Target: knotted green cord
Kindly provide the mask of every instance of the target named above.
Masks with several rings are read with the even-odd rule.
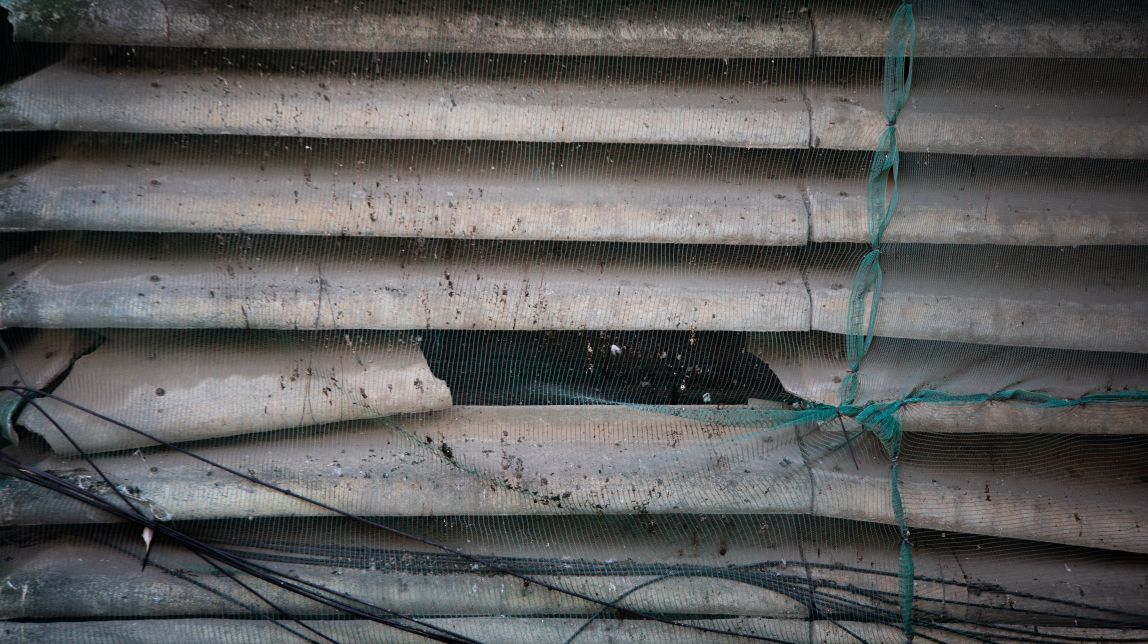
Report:
[[[880,296],[883,274],[879,261],[881,252],[875,246],[862,260],[853,284],[847,310],[847,331],[845,342],[849,370],[843,379],[840,390],[840,398],[844,404],[853,404],[859,387],[858,372],[861,361],[871,344],[876,323],[877,306]],[[871,292],[872,296],[867,325],[864,318],[865,308]]]
[[[899,584],[902,626],[907,641],[913,638],[912,608],[914,592],[914,563],[899,485],[900,471],[901,425],[896,415],[904,407],[911,404],[960,404],[1010,401],[1045,409],[1074,407],[1098,403],[1148,403],[1148,391],[1132,390],[1088,394],[1072,399],[1061,398],[1045,393],[1014,389],[985,394],[952,394],[936,390],[920,390],[893,402],[871,402],[863,406],[844,404],[836,407],[818,406],[808,411],[810,420],[818,420],[832,412],[851,417],[878,438],[891,459],[891,495],[894,518],[901,537],[899,563],[900,567]]]
[[[882,237],[897,207],[899,188],[899,156],[896,127],[899,114],[907,102],[911,86],[915,27],[911,2],[899,6],[892,19],[884,63],[883,98],[886,127],[878,140],[868,175],[866,212],[871,250],[861,259],[848,302],[846,326],[846,353],[849,369],[842,381],[839,392],[841,413],[852,416],[865,428],[877,436],[891,460],[891,500],[894,517],[901,536],[900,559],[900,605],[903,631],[908,642],[913,638],[912,610],[914,569],[908,531],[899,486],[900,470],[901,426],[894,414],[906,403],[869,404],[860,409],[853,405],[859,390],[859,368],[873,341],[883,277],[880,261]]]

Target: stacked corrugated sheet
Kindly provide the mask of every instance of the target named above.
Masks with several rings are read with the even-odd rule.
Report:
[[[1131,2],[791,0],[780,2],[422,0],[3,0],[21,59],[0,91],[0,232],[0,440],[0,631],[9,641],[647,641],[743,638],[773,641],[1148,641],[1148,9]]]

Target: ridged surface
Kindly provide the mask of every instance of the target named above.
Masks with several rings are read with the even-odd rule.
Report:
[[[76,489],[304,578],[483,640],[694,641],[741,634],[793,642],[905,640],[904,618],[938,641],[1141,639],[1147,623],[1148,517],[1145,381],[1148,327],[1148,10],[1134,2],[915,2],[911,81],[903,108],[890,103],[892,88],[910,77],[889,34],[896,2],[693,3],[689,2],[289,2],[4,0],[17,42],[42,42],[27,73],[0,88],[0,327],[6,327],[2,383],[50,389],[59,399],[21,400],[18,389],[0,393],[0,437],[19,428],[16,453]],[[0,483],[0,620],[13,641],[276,640],[291,621],[167,538],[23,480]],[[263,583],[277,601],[346,641],[402,633],[358,621],[323,621],[339,612]],[[174,446],[95,418],[69,401],[106,413]],[[150,566],[139,569],[144,540],[155,537]],[[402,525],[428,541],[387,531],[378,521]]]

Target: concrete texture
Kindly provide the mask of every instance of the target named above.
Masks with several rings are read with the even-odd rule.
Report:
[[[476,562],[366,526],[332,519],[248,523],[252,531],[236,531],[234,524],[198,524],[191,532],[274,570],[290,569],[299,578],[385,606],[402,606],[406,612],[432,617],[460,614],[517,616],[592,615],[596,605],[483,567],[486,561],[591,597],[612,601],[669,568],[683,574],[664,578],[620,599],[624,607],[661,614],[735,615],[773,619],[808,619],[811,610],[802,591],[810,578],[825,595],[814,599],[823,618],[850,619],[857,611],[828,600],[845,596],[868,606],[872,598],[845,590],[898,593],[898,540],[893,529],[859,523],[812,521],[802,524],[783,517],[718,518],[648,515],[642,528],[635,519],[594,516],[501,520],[495,517],[447,518],[450,529],[420,528],[418,535],[476,557]],[[1048,627],[1093,619],[1130,623],[1140,608],[1138,578],[1145,568],[1144,556],[1058,547],[1010,559],[999,555],[1024,546],[1014,541],[952,537],[918,539],[913,552],[917,567],[914,608],[953,620]],[[8,573],[13,586],[0,586],[0,598],[16,600],[4,604],[3,617],[33,620],[54,619],[192,617],[202,615],[259,618],[273,615],[266,606],[242,605],[234,584],[190,553],[160,539],[153,547],[150,568],[140,570],[137,529],[104,525],[102,534],[115,536],[114,541],[63,537],[29,547],[3,546],[0,553],[12,557]],[[288,609],[324,617],[335,612],[243,576]],[[739,580],[735,568],[777,579],[774,592]],[[513,532],[488,536],[478,525],[500,526]],[[1061,583],[1067,566],[1072,569],[1072,584]],[[339,552],[340,563],[329,564],[330,552]],[[1050,601],[1059,604],[1056,615],[1046,611]],[[300,558],[290,564],[273,560],[283,557]],[[67,585],[72,593],[54,592]]]
[[[68,330],[36,330],[28,337],[21,338],[18,343],[6,338],[6,344],[12,351],[12,356],[0,355],[0,386],[23,386],[35,389],[44,389],[66,372],[76,357],[85,353],[97,345],[98,336],[91,332]]]
[[[808,147],[809,115],[799,87],[776,78],[733,84],[716,79],[692,83],[634,79],[621,83],[602,75],[575,80],[533,79],[521,72],[493,78],[369,77],[327,74],[304,76],[242,69],[214,72],[125,68],[111,74],[86,70],[64,62],[0,89],[0,129],[55,129],[88,131],[256,135],[319,138],[485,140],[683,144],[765,148]]]
[[[788,513],[893,524],[888,459],[872,435],[857,433],[847,445],[835,421],[818,430],[768,430],[777,413],[761,410],[756,425],[739,412],[732,423],[692,419],[673,409],[628,410],[616,407],[459,407],[430,415],[373,421],[286,437],[197,449],[199,455],[357,515],[396,516],[514,514],[727,514]],[[1148,530],[1140,519],[1148,509],[1141,478],[1148,456],[1137,446],[1043,437],[944,437],[942,443],[905,447],[901,487],[909,527],[1148,553]],[[158,516],[191,519],[326,515],[328,511],[238,479],[180,454],[156,452],[145,455],[109,456],[96,460],[106,473],[136,491],[142,505]],[[104,515],[29,484],[15,482],[0,490],[3,523],[25,525],[106,521]],[[57,459],[40,465],[93,487],[74,460]],[[97,485],[93,488],[115,503],[115,495]]]
[[[1148,66],[1136,63],[1126,67],[1076,60],[1049,65],[1041,61],[1020,61],[1003,66],[994,62],[927,59],[914,63],[911,94],[897,121],[897,141],[900,151],[979,155],[1137,159],[1148,158],[1148,95],[1141,90],[1148,85]],[[813,147],[850,150],[873,150],[886,124],[879,76],[875,73],[870,77],[842,77],[809,87]]]
[[[763,254],[739,247],[629,247],[618,245],[567,245],[562,247],[504,243],[262,237],[243,240],[152,235],[81,244],[87,250],[41,247],[46,254],[4,264],[0,281],[0,324],[31,326],[170,328],[332,329],[625,330],[802,330],[808,328],[809,300],[801,274],[784,250]]]
[[[810,56],[812,48],[812,31],[805,4],[791,0],[767,5],[710,5],[680,0],[663,1],[641,0],[594,5],[570,0],[540,4],[521,0],[479,4],[454,0],[430,3],[389,0],[338,7],[325,2],[263,1],[254,5],[226,5],[206,0],[173,0],[163,3],[134,0],[54,3],[64,7],[62,19],[48,20],[37,0],[4,0],[12,10],[17,38],[24,40],[178,47],[333,50],[375,52],[428,51],[518,54],[704,57]]]
[[[933,247],[886,245],[881,261],[885,275],[875,332],[877,336],[983,344],[1140,353],[1148,353],[1148,289],[1146,257],[1139,249],[1103,247],[1061,248]],[[806,270],[813,306],[812,329],[845,334],[847,311],[855,273],[864,250],[832,256],[832,261]]]
[[[55,229],[167,232],[228,232],[445,238],[788,245],[804,245],[809,225],[805,205],[786,156],[742,150],[657,146],[545,145],[432,142],[267,141],[216,139],[180,143],[155,139],[142,146],[90,141],[46,164],[27,167],[0,185],[0,230]]]
[[[358,333],[296,334],[111,331],[100,347],[78,361],[53,394],[145,431],[162,440],[179,442],[447,408],[452,404],[447,385],[432,374],[420,350],[409,337],[369,335]],[[17,422],[46,440],[55,453],[98,452],[156,445],[154,441],[88,414],[58,400],[46,399],[24,409]],[[56,425],[66,428],[66,438]]]
[[[610,618],[594,621],[578,635],[577,641],[629,643],[648,642],[692,642],[700,637],[713,642],[739,642],[762,637],[798,644],[851,644],[861,638],[865,642],[896,641],[904,637],[900,627],[872,622],[738,618],[680,621],[686,624],[725,631],[729,634],[719,634],[645,620],[618,620]],[[189,644],[214,644],[222,640],[259,641],[290,636],[279,626],[267,620],[216,619],[201,618],[145,621],[110,621],[82,623],[10,623],[0,627],[0,632],[24,642],[51,642],[81,638],[93,644],[130,644],[152,642],[157,629]],[[479,618],[430,619],[427,623],[481,641],[563,641],[579,630],[586,620],[575,618],[528,619],[501,617]],[[369,641],[382,637],[389,642],[425,642],[423,637],[400,632],[368,621],[330,621],[304,620],[305,624],[341,641]],[[1148,630],[1100,628],[1042,627],[1021,630],[1019,637],[1070,637],[1090,641],[1137,641],[1148,637]],[[988,637],[1002,637],[1002,631],[962,624],[937,627],[918,626],[915,631],[918,635],[956,644],[983,642]],[[296,624],[287,624],[295,631],[312,636]]]
[[[917,57],[992,58],[1026,57],[1033,58],[1111,58],[1148,56],[1148,14],[1143,5],[1112,0],[1070,5],[1056,0],[1032,0],[1021,3],[1004,0],[950,0],[945,2],[913,4],[917,36],[915,53]],[[852,3],[835,0],[813,0],[810,13],[816,36],[816,54],[824,56],[884,56],[887,47],[889,23],[897,2]]]
[[[632,330],[825,331],[844,334],[852,283],[864,250],[853,246],[818,246],[799,257],[793,249],[736,247],[634,246],[615,244],[537,244],[498,242],[182,236],[88,236],[81,241],[60,235],[45,241],[37,250],[0,265],[0,325],[40,327],[323,329]],[[1148,353],[1148,265],[1141,249],[887,245],[882,260],[885,277],[875,333],[880,336],[996,345]]]
[[[429,3],[374,2],[336,10],[322,3],[279,0],[251,5],[223,5],[205,0],[169,0],[160,4],[141,0],[44,2],[40,0],[7,0],[2,4],[11,10],[16,36],[20,40],[178,47],[332,49],[359,51],[434,51],[527,54],[697,57],[883,56],[893,4],[828,1],[727,5],[716,3],[632,1],[591,6],[571,1],[539,3],[519,2],[475,4],[456,1]],[[919,57],[1148,57],[1148,17],[1139,5],[1108,0],[1070,9],[1053,0],[1018,3],[996,0],[989,2],[960,1],[916,7]]]
[[[1023,390],[1071,400],[1085,395],[1132,390],[1148,391],[1148,355],[996,346],[882,338],[875,341],[863,361],[857,402],[893,401],[923,390],[937,390],[956,395],[990,394],[1007,390]],[[756,334],[747,338],[747,348],[777,374],[786,390],[809,401],[833,405],[840,404],[840,380],[849,368],[845,355],[844,337],[821,334],[784,335]],[[1069,426],[1058,433],[1148,433],[1148,427],[1131,422],[1133,409],[1148,415],[1148,405],[1104,405],[1091,408],[1102,418],[1111,410],[1111,421],[1089,427]],[[1024,426],[986,426],[979,431],[1025,431]],[[1046,409],[1041,412],[1053,419],[1069,411],[1062,409]],[[913,407],[921,414],[929,414],[935,405],[924,404]],[[1023,403],[993,403],[997,407],[1026,407]],[[960,405],[966,411],[971,405]]]
[[[762,245],[803,245],[809,242],[867,242],[865,164],[846,157],[826,168],[824,161],[800,174],[793,167],[812,163],[805,153],[665,146],[451,142],[287,141],[223,137],[186,140],[93,136],[67,141],[48,162],[25,165],[0,182],[0,230],[82,230],[277,234]],[[1140,208],[1148,197],[1143,168],[1135,162],[1065,162],[1029,159],[993,160],[913,154],[903,159],[899,206],[883,239],[890,243],[1033,245],[1142,245],[1148,243],[1148,221]]]
[[[873,150],[885,126],[878,70],[871,65],[798,69],[792,61],[739,61],[730,72],[694,60],[677,70],[664,61],[617,67],[595,58],[573,70],[549,69],[540,61],[495,60],[486,71],[442,75],[434,65],[390,58],[396,69],[364,74],[214,67],[211,61],[183,70],[171,54],[154,53],[133,66],[107,67],[73,60],[60,63],[0,89],[0,128],[154,133],[231,134],[315,138],[485,140],[675,144],[763,148]],[[915,64],[912,94],[898,125],[898,148],[905,152],[1130,159],[1148,156],[1148,97],[1139,89],[1148,85],[1148,66],[1113,66],[1091,61],[1069,61],[1055,67],[1025,60],[1002,67],[982,61],[924,60]]]
[[[898,206],[882,239],[886,243],[1024,245],[1031,246],[1148,245],[1148,220],[1143,215],[1143,205],[1148,199],[1145,167],[1138,162],[1124,162],[1021,158],[994,158],[917,154],[902,156]],[[869,242],[867,214],[867,179],[863,171],[851,176],[809,176],[804,186],[810,215],[810,241],[815,242]]]
[[[1148,370],[1143,354],[1054,350],[877,338],[863,361],[856,402],[893,401],[927,388],[958,394],[988,394],[1009,389],[1028,390],[1065,398],[1130,389],[1148,390],[1144,375]],[[1045,409],[1024,402],[1006,401],[987,403],[913,404],[897,412],[903,431],[938,433],[1133,435],[1148,433],[1148,407],[1142,403],[1109,403]],[[815,334],[754,334],[747,339],[747,348],[777,374],[785,390],[812,402],[839,405],[841,380],[848,369],[842,336]]]

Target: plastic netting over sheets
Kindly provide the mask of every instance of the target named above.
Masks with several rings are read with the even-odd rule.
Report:
[[[0,0],[6,15],[0,96],[0,631],[8,640],[35,642],[522,641],[1039,642],[1148,641],[1148,89],[1148,9],[1136,3],[923,1],[693,2],[360,1]]]

